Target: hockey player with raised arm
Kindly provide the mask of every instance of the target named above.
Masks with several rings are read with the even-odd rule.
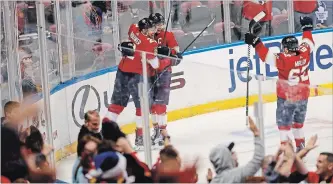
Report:
[[[152,137],[153,144],[157,146],[164,146],[164,138],[161,133],[162,130],[166,130],[167,124],[167,106],[169,102],[170,89],[171,79],[171,75],[172,71],[170,66],[166,70],[162,67],[156,70],[157,78],[153,87],[153,101],[151,109],[152,121],[153,121],[154,131]],[[158,42],[159,47],[158,48],[159,57],[158,57],[161,64],[174,66],[179,64],[182,58],[181,54],[179,52],[179,47],[177,42],[173,33],[165,30],[165,18],[159,13],[154,13],[149,16],[149,19],[155,24],[156,28],[156,33],[153,38]]]
[[[108,109],[106,117],[112,121],[116,122],[119,115],[127,105],[130,96],[132,96],[136,110],[136,116],[135,120],[136,124],[136,133],[135,144],[137,149],[143,149],[143,139],[142,122],[140,100],[138,92],[138,85],[142,78],[142,73],[143,73],[141,57],[142,52],[146,52],[147,64],[147,72],[148,76],[154,75],[154,68],[159,68],[159,62],[157,58],[157,42],[154,40],[149,38],[148,35],[153,35],[155,32],[155,28],[151,21],[147,17],[138,22],[138,24],[132,24],[130,28],[128,33],[131,45],[135,50],[132,55],[124,55],[129,49],[123,46],[120,50],[123,52],[123,57],[118,67],[114,88],[111,100],[111,104]],[[126,44],[121,45],[126,47]]]
[[[277,94],[277,99],[276,120],[280,134],[280,139],[282,144],[288,141],[289,134],[293,134],[296,143],[297,151],[301,150],[304,146],[305,142],[303,128],[307,110],[308,99],[310,92],[310,88],[309,86],[310,82],[308,74],[310,61],[310,55],[314,47],[314,43],[311,32],[313,28],[312,19],[309,17],[300,18],[300,24],[302,25],[303,35],[300,47],[298,44],[298,39],[294,36],[287,36],[282,39],[282,53],[275,54],[271,51],[261,42],[260,38],[250,33],[246,33],[245,38],[246,43],[253,46],[258,54],[261,60],[277,68],[278,69]]]

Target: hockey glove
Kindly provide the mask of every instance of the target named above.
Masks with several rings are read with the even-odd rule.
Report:
[[[251,33],[246,33],[245,36],[245,43],[249,45],[252,45],[254,47],[261,42],[260,38]]]
[[[173,57],[172,62],[172,66],[176,66],[180,64],[183,58],[181,54],[182,53],[176,53],[178,54],[171,56]]]
[[[168,56],[170,56],[171,50],[171,49],[165,46],[160,46],[157,48],[157,52],[159,56],[159,57]]]
[[[313,29],[313,22],[312,18],[308,17],[300,17],[300,23],[302,27],[301,27],[303,31],[312,31]]]
[[[122,54],[124,56],[134,56],[134,44],[131,42],[123,42],[120,44],[118,44],[118,49]]]

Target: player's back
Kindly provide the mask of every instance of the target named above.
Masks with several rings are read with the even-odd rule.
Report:
[[[277,86],[277,92],[279,97],[286,99],[299,100],[303,100],[308,98],[310,92],[309,87],[310,82],[308,73],[310,61],[310,52],[308,47],[304,43],[300,47],[299,51],[296,55],[292,55],[283,53],[278,54],[277,69],[278,67],[278,76],[279,80]]]
[[[155,40],[149,38],[141,33],[137,24],[133,24],[130,26],[129,33],[128,31],[129,38],[135,45],[135,53],[133,57],[129,57],[123,58],[119,65],[120,69],[125,72],[128,72],[142,74],[142,64],[141,60],[142,58],[141,56],[142,52],[147,52],[146,57],[147,59],[151,59],[155,57],[156,53],[157,43]],[[152,69],[150,65],[147,65],[148,74],[151,75]]]

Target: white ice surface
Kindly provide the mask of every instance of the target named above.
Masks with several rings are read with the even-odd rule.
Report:
[[[238,154],[239,162],[241,166],[248,162],[252,157],[254,148],[253,141],[253,137],[251,133],[245,125],[245,108],[236,108],[238,109],[225,110],[184,119],[173,122],[168,125],[168,130],[171,137],[172,144],[178,149],[184,162],[191,163],[197,157],[199,157],[199,167],[198,172],[199,178],[199,182],[205,182],[207,168],[213,168],[208,159],[210,150],[216,145],[223,143],[227,144],[231,141],[235,142],[235,150]],[[319,138],[318,141],[319,147],[308,154],[305,160],[306,164],[310,170],[315,170],[316,159],[319,153],[323,151],[333,151],[333,129],[332,125],[333,107],[333,96],[323,96],[319,97],[314,97],[309,99],[307,116],[304,128],[306,139],[312,135],[317,134]],[[276,102],[272,103],[264,104],[265,142],[266,154],[273,154],[277,150],[279,143],[279,135],[278,130],[275,124],[275,116]],[[72,167],[77,154],[73,154],[57,163],[57,178],[67,182],[71,182]],[[153,151],[152,156],[154,161],[156,161],[158,151]],[[139,156],[144,161],[144,154],[140,151]],[[134,135],[128,136],[132,142],[134,142]],[[250,114],[253,114],[253,108],[249,107]]]

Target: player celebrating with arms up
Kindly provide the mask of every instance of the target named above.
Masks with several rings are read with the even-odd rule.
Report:
[[[298,39],[294,36],[288,36],[282,39],[282,45],[283,53],[273,54],[261,41],[260,38],[250,33],[246,33],[245,38],[246,43],[253,46],[258,54],[261,60],[277,68],[279,81],[277,83],[277,99],[276,120],[280,133],[280,137],[281,143],[285,143],[291,133],[291,128],[295,139],[297,150],[298,151],[304,147],[304,142],[305,142],[303,130],[302,130],[305,119],[307,108],[308,99],[310,92],[309,84],[310,84],[308,73],[310,61],[310,55],[314,47],[314,43],[311,32],[313,28],[312,19],[308,17],[305,17],[300,20],[302,26],[303,34],[302,42],[300,46],[298,44]]]
[[[166,69],[162,68],[157,69],[157,75],[158,77],[155,82],[154,91],[154,100],[151,109],[152,118],[153,122],[154,130],[152,137],[153,144],[157,144],[159,146],[164,146],[163,135],[162,137],[161,131],[166,130],[167,122],[167,106],[169,102],[170,89],[171,79],[171,66]],[[179,52],[179,47],[177,42],[172,32],[165,31],[165,20],[163,16],[159,13],[154,13],[149,16],[149,19],[155,24],[156,28],[156,33],[154,38],[158,43],[158,53],[164,55],[158,58],[161,64],[172,65],[178,65],[182,58],[181,54]],[[170,56],[177,59],[171,59],[167,56]],[[173,64],[171,64],[171,60],[174,60]]]

